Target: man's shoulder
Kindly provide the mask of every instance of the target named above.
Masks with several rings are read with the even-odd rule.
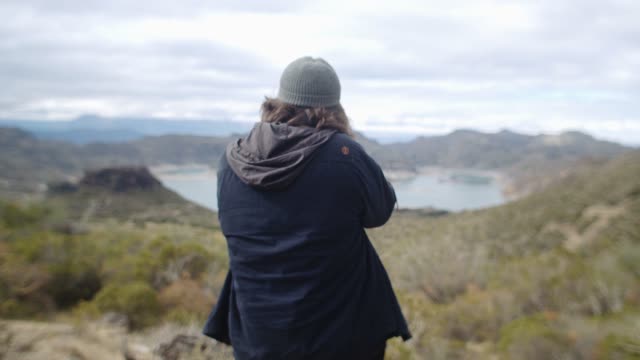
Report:
[[[325,152],[329,152],[338,158],[346,160],[353,157],[360,157],[365,151],[362,146],[354,139],[350,136],[346,134],[342,133],[337,133],[333,135],[324,148]]]

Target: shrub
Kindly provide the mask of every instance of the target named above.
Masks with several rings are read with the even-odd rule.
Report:
[[[101,312],[97,305],[95,301],[87,301],[81,300],[72,310],[72,314],[74,319],[77,323],[81,323],[88,319],[94,319],[100,316]]]
[[[45,207],[34,205],[27,207],[20,206],[12,203],[5,204],[0,204],[0,222],[5,226],[9,228],[21,228],[35,224],[41,221],[49,212]]]
[[[195,279],[200,276],[215,259],[209,250],[199,244],[190,242],[179,244],[173,244],[170,239],[163,237],[159,237],[145,246],[132,260],[134,270],[135,278],[152,284],[154,288],[159,289],[169,285],[185,276]]]
[[[165,317],[165,320],[171,323],[179,324],[180,325],[187,326],[195,324],[200,324],[203,318],[202,315],[182,308],[177,308],[169,311]]]
[[[498,349],[510,358],[519,359],[554,359],[571,358],[572,348],[572,341],[569,335],[561,332],[554,328],[552,322],[555,320],[550,320],[541,315],[522,318],[513,321],[502,328],[500,339],[498,343]]]
[[[157,322],[161,314],[161,307],[158,301],[157,296],[153,288],[144,282],[132,282],[125,284],[110,284],[103,288],[96,296],[94,300],[99,310],[103,312],[112,311],[124,314],[128,317],[129,325],[132,329],[137,329],[152,325]]]
[[[610,334],[603,339],[596,350],[595,358],[598,359],[640,359],[640,340],[636,336],[635,340],[632,336],[625,336]]]
[[[8,299],[0,302],[0,318],[12,318],[14,319],[34,317],[42,312],[42,307],[32,302],[19,301],[15,299]]]
[[[432,302],[442,304],[450,303],[466,291],[469,286],[476,287],[484,287],[486,280],[486,273],[488,260],[486,247],[475,244],[470,244],[459,238],[453,237],[446,237],[442,239],[423,239],[427,246],[411,249],[411,253],[405,255],[405,261],[411,264],[412,270],[402,275],[407,279],[406,283],[409,288],[419,288]]]
[[[202,316],[206,316],[211,309],[215,301],[212,295],[206,293],[196,281],[189,279],[181,279],[173,283],[162,290],[158,297],[160,303],[165,310],[175,310],[179,309],[192,314]]]
[[[640,280],[640,246],[633,246],[632,243],[624,246],[621,250],[620,261],[623,267],[639,280]]]
[[[634,288],[635,281],[629,273],[620,267],[620,259],[609,251],[587,261],[575,259],[564,274],[559,274],[544,285],[554,293],[553,308],[564,311],[579,313],[592,316],[600,316],[621,311],[628,295]]]
[[[474,290],[470,291],[456,299],[456,301],[446,306],[434,321],[439,327],[441,336],[461,342],[476,342],[495,341],[499,336],[499,332],[502,326],[518,316],[520,312],[519,305],[513,303],[513,296],[507,292],[499,291],[492,293]]]
[[[46,291],[47,285],[51,278],[47,271],[41,266],[21,263],[13,259],[10,262],[0,263],[0,282],[2,289],[4,299],[0,299],[4,304],[0,310],[0,315],[14,318],[19,317],[27,317],[48,312],[54,310],[52,300]]]
[[[67,308],[72,306],[82,300],[90,300],[102,288],[102,282],[98,270],[94,265],[84,261],[75,260],[53,265],[49,268],[51,277],[47,286],[47,291],[52,297],[58,308]]]

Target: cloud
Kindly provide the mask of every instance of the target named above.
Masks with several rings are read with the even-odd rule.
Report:
[[[640,3],[630,0],[511,1],[503,0],[453,0],[448,2],[399,0],[393,2],[361,1],[286,2],[238,1],[114,1],[6,1],[0,3],[0,13],[5,14],[0,30],[0,117],[52,119],[71,118],[88,112],[108,116],[131,115],[253,121],[264,95],[275,96],[279,74],[289,61],[306,54],[325,57],[336,67],[343,84],[343,103],[357,129],[432,134],[463,127],[492,131],[504,128],[532,132],[577,129],[624,142],[640,144],[640,76],[636,70],[640,65]]]

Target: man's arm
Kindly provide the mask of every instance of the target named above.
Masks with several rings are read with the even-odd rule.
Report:
[[[364,228],[371,228],[381,226],[387,222],[393,211],[396,201],[396,197],[395,192],[392,186],[386,179],[379,165],[362,149],[359,153],[358,159],[354,162],[359,185],[359,190],[362,201],[362,206],[361,221]]]

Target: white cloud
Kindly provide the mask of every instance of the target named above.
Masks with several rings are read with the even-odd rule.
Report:
[[[640,3],[630,0],[577,0],[563,1],[453,0],[448,2],[411,0],[381,1],[309,1],[245,2],[188,0],[180,3],[162,0],[151,2],[72,0],[59,3],[42,0],[21,1],[7,0],[0,4],[0,13],[6,14],[0,27],[0,117],[58,119],[93,113],[108,116],[136,115],[222,119],[253,121],[263,96],[276,94],[279,74],[289,61],[306,54],[327,58],[337,70],[343,83],[343,103],[357,129],[418,133],[445,132],[460,127],[492,131],[504,128],[528,132],[576,129],[626,142],[640,143],[640,78],[636,71],[640,64],[639,33]]]

